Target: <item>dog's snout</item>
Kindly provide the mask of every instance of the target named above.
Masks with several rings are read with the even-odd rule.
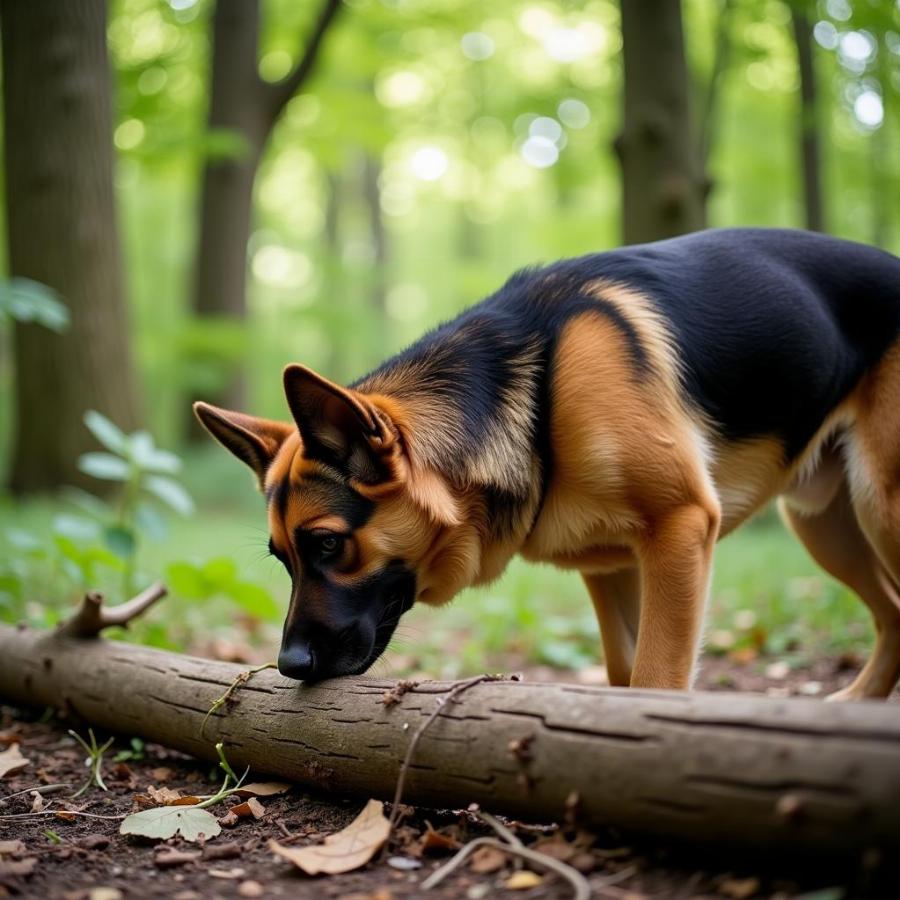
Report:
[[[278,669],[281,674],[287,677],[298,680],[309,680],[313,678],[315,671],[315,655],[310,641],[305,640],[299,640],[282,647],[278,657]]]

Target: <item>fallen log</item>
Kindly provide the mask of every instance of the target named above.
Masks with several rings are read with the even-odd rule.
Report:
[[[446,704],[415,747],[405,778],[404,802],[457,809],[474,802],[491,811],[532,820],[559,820],[574,813],[586,825],[607,825],[703,841],[769,848],[844,852],[900,846],[900,707],[878,703],[838,704],[720,693],[650,692],[494,680],[473,685]],[[55,632],[0,626],[0,698],[12,704],[55,707],[95,726],[151,740],[204,759],[215,759],[215,742],[222,741],[231,764],[343,794],[391,799],[410,739],[454,685],[429,681],[411,687],[384,680],[348,677],[305,687],[270,670],[247,675],[241,666],[89,637],[108,624],[123,624],[121,615],[110,622],[95,607]],[[214,705],[237,679],[238,685],[225,704]]]

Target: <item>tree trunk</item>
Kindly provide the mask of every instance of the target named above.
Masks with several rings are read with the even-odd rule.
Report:
[[[239,321],[245,319],[247,247],[250,233],[253,186],[261,152],[269,127],[258,70],[259,0],[217,0],[213,15],[211,92],[208,125],[209,133],[228,131],[241,142],[242,148],[238,154],[226,156],[211,155],[204,166],[194,294],[195,315],[220,317]],[[217,396],[205,399],[225,408],[241,408],[243,404],[243,379],[239,370],[229,372],[222,390]]]
[[[637,243],[667,238],[704,227],[706,183],[700,162],[700,152],[692,130],[680,2],[676,0],[622,0],[621,7],[624,65],[624,106],[623,129],[615,144],[622,167],[623,201],[623,236],[625,243]]]
[[[194,313],[200,317],[212,317],[242,321],[246,315],[246,283],[247,249],[251,226],[253,187],[262,152],[286,104],[311,74],[326,32],[341,5],[341,0],[325,0],[309,41],[295,68],[283,81],[273,84],[264,83],[258,73],[259,0],[217,0],[212,18],[212,64],[208,126],[209,132],[229,131],[243,143],[243,153],[224,157],[214,154],[207,158],[204,168],[193,304]],[[244,383],[242,367],[231,366],[221,393],[203,398],[225,408],[241,408],[244,403]],[[188,409],[189,433],[193,438],[205,434]]]
[[[806,12],[800,6],[792,5],[791,12],[798,59],[801,110],[799,119],[801,162],[805,219],[805,228],[816,231],[825,231],[821,182],[821,157],[817,108],[817,89],[814,63],[812,30]]]
[[[10,276],[27,277],[56,289],[69,307],[72,325],[61,335],[32,324],[16,324],[14,338],[16,381],[14,397],[15,419],[10,487],[16,494],[50,489],[84,481],[76,466],[79,454],[96,445],[82,422],[85,411],[95,408],[126,429],[135,425],[136,415],[130,345],[113,187],[111,77],[106,42],[106,0],[1,0],[6,203]]]
[[[785,850],[849,853],[873,847],[896,851],[900,844],[900,719],[883,703],[829,704],[805,699],[778,700],[748,695],[642,691],[494,681],[473,686],[447,705],[416,746],[406,778],[405,802],[457,809],[475,801],[489,810],[539,821],[560,820],[569,808],[587,825],[607,825],[716,843],[730,843]],[[452,685],[426,682],[403,694],[393,682],[359,678],[339,679],[306,688],[269,670],[257,673],[235,690],[230,701],[206,719],[209,709],[243,670],[235,664],[202,660],[134,645],[0,626],[0,695],[5,701],[66,710],[93,725],[152,740],[205,759],[215,759],[215,742],[222,741],[232,764],[342,793],[391,799],[410,739]],[[97,609],[88,608],[69,627],[70,634],[96,631]],[[155,597],[131,600],[132,607],[145,608]],[[386,706],[384,693],[393,688],[396,702]]]

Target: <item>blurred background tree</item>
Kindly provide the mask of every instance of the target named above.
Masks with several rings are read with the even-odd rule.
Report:
[[[288,361],[304,362],[341,381],[357,377],[419,334],[493,290],[518,267],[710,225],[810,226],[900,251],[900,2],[892,0],[590,0],[577,4],[548,0],[321,0],[317,4],[272,0],[1,0],[5,230],[7,282],[0,284],[0,459],[10,484],[22,495],[79,483],[76,460],[83,449],[99,449],[81,418],[95,408],[124,428],[149,427],[161,445],[185,451],[184,480],[198,502],[196,516],[173,523],[170,543],[146,550],[144,566],[159,573],[174,556],[201,567],[210,553],[230,555],[247,573],[284,592],[283,575],[257,558],[265,525],[252,484],[223,453],[208,445],[186,449],[187,400],[237,400],[257,414],[286,417],[279,370]],[[802,554],[766,519],[725,543],[713,608],[766,607],[769,625],[787,622],[787,594],[812,590],[824,611],[845,595],[816,581]],[[511,602],[522,622],[535,615],[544,595],[587,608],[579,584],[517,566],[508,580],[475,596],[482,621]],[[0,496],[0,552],[6,523],[40,532],[58,519],[61,501]],[[69,329],[49,331],[38,312],[56,296],[69,307]],[[125,265],[120,269],[115,206],[119,205]],[[230,577],[193,593],[207,597],[236,580]],[[560,643],[543,656],[561,659]]]

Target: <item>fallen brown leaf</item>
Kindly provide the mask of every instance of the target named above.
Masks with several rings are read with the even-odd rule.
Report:
[[[77,820],[77,815],[73,812],[66,810],[55,810],[55,816],[60,819],[64,821],[71,822]]]
[[[578,851],[574,846],[560,837],[555,836],[550,838],[537,841],[532,848],[536,851],[563,862],[567,862],[573,858]]]
[[[31,813],[36,813],[41,812],[44,808],[44,801],[42,795],[37,791],[31,791],[30,795],[32,799]]]
[[[7,750],[0,752],[0,778],[4,777],[9,774],[13,774],[22,770],[31,764],[30,760],[21,754],[18,743],[13,743]]]
[[[429,827],[422,837],[421,842],[422,850],[458,850],[462,845],[458,840],[450,836],[437,831]]]
[[[264,782],[258,783],[254,782],[240,787],[234,792],[239,796],[243,797],[244,795],[258,797],[263,797],[276,795],[285,793],[291,789],[292,785],[288,783],[280,782]]]
[[[376,800],[370,800],[357,817],[346,828],[325,838],[323,843],[301,848],[292,848],[283,846],[273,839],[268,842],[269,850],[289,861],[308,874],[337,874],[350,871],[365,865],[384,844],[390,834],[390,824],[383,812],[383,804]]]
[[[230,810],[219,818],[219,823],[224,827],[230,828],[236,825],[240,818],[233,812]]]
[[[522,870],[514,873],[504,884],[504,887],[511,890],[526,890],[540,885],[543,881],[543,877],[533,872],[526,870]]]
[[[164,783],[172,778],[173,770],[168,767],[157,767],[152,769],[150,773],[153,778],[158,782]]]
[[[504,853],[493,847],[486,846],[476,849],[470,859],[469,868],[474,872],[478,874],[491,874],[500,870],[506,865],[507,857]]]
[[[167,787],[158,788],[152,785],[147,788],[147,794],[156,806],[173,805],[175,801],[180,800],[182,797],[180,790],[174,790]]]
[[[255,797],[251,797],[242,803],[231,807],[228,811],[239,818],[248,818],[261,819],[265,814],[265,808]]]

